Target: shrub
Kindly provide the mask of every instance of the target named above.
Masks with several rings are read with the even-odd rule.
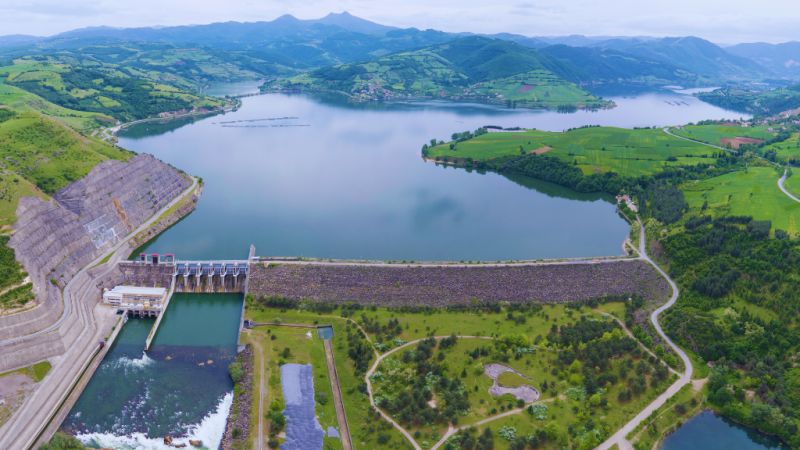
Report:
[[[229,373],[234,383],[238,383],[244,375],[244,373],[240,362],[234,362],[229,365]]]
[[[235,439],[236,439],[241,436],[242,432],[238,427],[234,427],[232,431],[232,438]]]
[[[279,447],[280,443],[276,438],[273,437],[268,440],[268,447],[274,449]]]

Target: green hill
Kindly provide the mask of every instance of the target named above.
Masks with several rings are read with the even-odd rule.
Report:
[[[446,98],[486,100],[523,106],[554,108],[568,104],[572,107],[598,108],[609,105],[576,85],[587,76],[569,64],[535,50],[511,42],[471,36],[444,43],[358,62],[321,69],[274,84],[266,85],[261,89],[297,89],[313,91],[337,91],[345,93],[357,100],[363,100],[425,96]]]
[[[73,129],[54,119],[35,112],[26,112],[18,113],[8,108],[0,107],[0,227],[14,223],[16,219],[14,215],[19,198],[23,196],[37,196],[46,199],[59,189],[84,176],[98,163],[110,159],[127,161],[133,154],[99,140],[81,135]]]
[[[566,62],[582,70],[594,81],[616,81],[620,79],[629,81],[646,82],[696,83],[704,81],[702,77],[682,69],[672,64],[613,49],[585,47],[572,47],[560,44],[547,47],[540,50],[542,52]]]
[[[186,91],[160,81],[170,78],[166,73],[131,69],[117,65],[94,62],[90,64],[66,57],[33,56],[13,60],[13,64],[0,67],[0,83],[26,91],[63,108],[109,116],[121,121],[136,120],[163,112],[195,108],[216,109],[226,105],[227,101]]]
[[[785,87],[770,91],[754,92],[743,86],[726,87],[710,92],[695,94],[700,100],[728,109],[751,113],[757,115],[775,115],[785,111],[792,110],[800,108],[800,84]]]

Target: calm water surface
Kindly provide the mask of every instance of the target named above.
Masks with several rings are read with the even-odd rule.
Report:
[[[233,386],[227,368],[237,354],[238,326],[242,304],[242,294],[174,294],[149,353],[143,351],[145,341],[156,319],[129,319],[113,345],[62,426],[74,433],[85,443],[94,448],[139,449],[164,449],[163,436],[187,436],[174,441],[188,444],[189,439],[201,440],[208,449],[216,449],[221,439],[231,404]]]
[[[779,440],[775,438],[717,416],[711,411],[706,411],[685,422],[683,426],[671,435],[665,438],[659,450],[759,450],[772,449],[781,447]]]
[[[669,90],[651,91],[633,88],[597,90],[597,94],[615,100],[620,106],[612,110],[566,114],[499,107],[485,104],[436,101],[349,103],[337,95],[275,94],[246,98],[239,112],[161,124],[141,124],[121,133],[121,146],[139,152],[147,152],[206,181],[206,186],[196,211],[148,244],[142,251],[176,254],[179,259],[245,257],[251,243],[260,255],[409,260],[491,260],[617,255],[630,227],[616,213],[609,196],[585,195],[544,182],[488,172],[458,169],[421,161],[420,146],[431,138],[446,139],[454,132],[473,130],[485,125],[520,126],[556,131],[589,123],[625,127],[676,124],[708,118],[723,118],[729,112]],[[679,98],[690,106],[670,106]]]

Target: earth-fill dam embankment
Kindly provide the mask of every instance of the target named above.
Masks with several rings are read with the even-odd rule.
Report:
[[[57,192],[51,202],[35,197],[24,197],[20,199],[16,214],[19,219],[9,245],[15,249],[17,258],[29,273],[34,286],[38,308],[0,318],[0,340],[21,336],[35,332],[55,322],[61,316],[64,306],[60,291],[85,266],[122,240],[159,210],[191,185],[189,177],[149,155],[141,154],[127,162],[105,161],[94,167],[87,176],[68,185]],[[0,355],[0,370],[19,366],[30,362],[61,354],[86,325],[68,321],[55,333],[49,333],[6,346]],[[77,294],[84,293],[94,278],[91,273],[77,284],[73,291]],[[121,254],[130,251],[131,244],[118,250]]]

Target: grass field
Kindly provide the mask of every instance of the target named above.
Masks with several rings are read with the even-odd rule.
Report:
[[[699,126],[685,126],[680,130],[673,128],[669,130],[677,135],[723,147],[726,146],[719,140],[723,138],[748,137],[757,139],[766,140],[773,138],[777,133],[767,131],[769,126],[746,127],[732,126],[708,125],[703,125]]]
[[[596,127],[575,130],[563,133],[552,133],[540,131],[492,132],[456,144],[453,150],[448,149],[450,143],[429,148],[429,157],[471,158],[480,160],[531,152],[548,148],[547,154],[571,163],[575,162],[587,174],[613,171],[625,176],[636,176],[658,172],[667,164],[680,165],[693,165],[702,162],[708,162],[715,150],[710,147],[670,136],[661,130],[636,130],[607,127]],[[667,161],[673,156],[676,161]]]
[[[800,219],[800,204],[787,196],[779,189],[777,183],[780,176],[772,167],[750,167],[747,172],[735,172],[703,181],[691,186],[691,189],[684,189],[685,199],[691,208],[701,208],[704,202],[708,201],[709,212],[715,217],[726,215],[751,216],[756,220],[772,220],[772,233],[777,228],[798,236],[797,220]]]
[[[790,138],[788,140],[763,147],[763,151],[766,152],[773,150],[777,153],[778,157],[783,157],[789,160],[794,160],[795,165],[800,157],[800,133],[792,133]]]
[[[608,406],[592,406],[572,388],[569,373],[556,376],[551,373],[557,352],[542,348],[537,352],[503,362],[534,380],[517,377],[521,384],[528,384],[540,389],[543,382],[548,381],[549,387],[539,401],[546,406],[546,418],[537,418],[525,411],[492,421],[489,425],[495,434],[495,449],[508,449],[511,441],[498,434],[504,426],[503,434],[508,436],[509,427],[515,427],[515,436],[522,436],[542,430],[549,423],[557,423],[565,436],[569,426],[579,430],[590,420],[601,433],[601,440],[624,424],[670,383],[664,381],[658,388],[648,387],[644,393],[634,396],[632,400],[620,402],[617,397],[619,391],[626,388],[624,382],[613,386],[604,394]],[[357,311],[352,318],[363,323],[360,317],[362,312],[371,320],[382,322],[398,319],[403,330],[399,337],[406,341],[422,338],[429,334],[442,335],[460,332],[464,335],[523,332],[532,339],[552,326],[580,321],[580,314],[568,314],[561,305],[547,306],[539,313],[531,313],[524,324],[506,320],[506,312],[473,315],[464,313],[400,314],[379,307],[376,311]],[[353,361],[348,358],[347,332],[347,320],[337,316],[338,311],[328,314],[294,310],[281,310],[249,304],[245,316],[261,322],[273,321],[278,318],[285,323],[311,324],[332,323],[337,337],[333,340],[348,420],[355,445],[364,442],[366,448],[404,448],[404,437],[394,429],[375,432],[374,422],[367,420],[368,397],[357,390],[363,380],[354,376]],[[460,338],[454,346],[442,352],[445,356],[440,361],[447,366],[448,376],[460,379],[469,393],[471,410],[459,419],[459,427],[517,408],[517,402],[509,393],[499,398],[487,394],[493,381],[483,373],[483,364],[498,361],[490,354],[473,359],[470,353],[477,347],[493,348],[493,340]],[[411,366],[402,362],[402,350],[385,358],[377,368],[383,375],[372,379],[375,396],[392,396],[405,386],[397,376]],[[446,428],[430,425],[408,429],[422,448],[429,448],[445,434]],[[567,441],[578,445],[591,436],[579,431],[567,437]],[[610,371],[615,373],[625,357],[611,359]],[[385,432],[391,436],[383,446],[375,441],[376,435]],[[602,320],[600,311],[583,310],[587,318]],[[609,312],[622,312],[614,302],[599,307]],[[433,400],[442,405],[442,399],[435,394]],[[368,333],[371,339],[376,339],[375,333]]]
[[[283,359],[286,363],[303,364],[311,364],[314,377],[314,392],[317,397],[316,414],[323,429],[327,430],[328,426],[339,427],[335,412],[331,386],[324,354],[323,341],[317,338],[316,332],[312,330],[312,338],[307,338],[306,329],[277,327],[260,327],[243,334],[244,341],[257,344],[254,348],[255,354],[255,376],[254,380],[256,393],[260,385],[261,349],[263,353],[265,370],[264,419],[264,442],[260,448],[266,448],[269,437],[269,420],[270,415],[283,409],[277,406],[285,404],[281,385],[279,359]],[[258,394],[253,397],[251,433],[252,441],[258,440],[258,415],[259,411]],[[325,449],[333,450],[342,448],[341,439],[330,438],[326,435],[323,439]],[[290,349],[289,355],[284,358],[283,353],[286,348]],[[321,394],[327,399],[320,402]],[[270,408],[274,404],[276,408]]]

